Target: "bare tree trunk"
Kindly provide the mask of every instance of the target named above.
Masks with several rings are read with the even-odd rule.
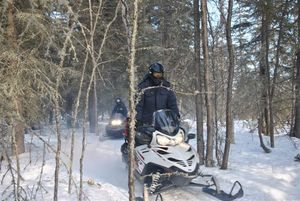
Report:
[[[290,131],[289,135],[292,137],[295,137],[295,133],[294,131],[295,127],[294,126],[295,122],[295,118],[296,102],[296,97],[295,88],[296,78],[295,80],[296,76],[296,69],[297,65],[296,61],[294,65],[294,68],[292,68],[292,72],[291,73],[293,78],[291,83],[292,93],[293,101],[293,105],[294,105],[291,110],[290,120],[291,124],[290,127]],[[296,52],[296,56],[297,58],[297,54]]]
[[[114,15],[114,16],[110,22],[108,23],[104,32],[103,39],[100,45],[98,52],[96,52],[94,47],[95,33],[96,28],[99,21],[99,16],[102,10],[102,1],[103,0],[99,1],[98,7],[95,19],[93,19],[93,13],[91,1],[89,2],[91,30],[90,35],[90,40],[88,46],[89,48],[93,66],[93,70],[92,73],[94,77],[95,75],[95,71],[98,67],[98,66],[101,61],[102,57],[102,53],[106,39],[107,41],[108,32],[112,24],[117,18],[117,16],[119,8],[121,2],[118,2]],[[92,123],[94,125],[93,128],[89,127],[92,129],[97,132],[97,113],[96,115],[97,109],[96,110],[97,104],[97,99],[96,94],[94,94],[93,100],[94,104],[93,104],[95,112],[94,113],[94,110],[92,115],[94,119]],[[97,93],[96,92],[96,86],[94,86],[94,93]],[[96,78],[94,78],[95,80],[94,85],[96,85]]]
[[[260,143],[260,145],[265,152],[267,153],[271,153],[271,150],[267,147],[265,146],[262,135],[262,127],[260,127],[264,124],[262,123],[263,119],[263,114],[261,111],[260,116],[258,119],[258,132]]]
[[[265,9],[269,9],[265,7],[262,7],[261,10],[262,17],[261,34],[261,48],[260,55],[259,68],[260,70],[259,75],[260,79],[259,88],[260,98],[259,105],[258,130],[262,148],[268,153],[268,149],[265,147],[261,133],[265,132],[269,133],[270,129],[269,124],[270,120],[269,111],[269,97],[268,99],[269,91],[269,81],[268,75],[269,77],[268,56],[268,51],[269,47],[268,40],[269,23],[268,18],[268,13],[265,13]]]
[[[59,91],[60,76],[57,76],[56,84],[56,88],[54,101],[55,105],[55,118],[56,126],[57,144],[55,159],[56,163],[55,165],[54,188],[54,196],[53,200],[56,201],[58,201],[58,189],[59,177],[60,161],[61,143],[61,129],[60,118],[61,116],[59,102]]]
[[[228,11],[226,25],[226,35],[227,45],[229,56],[229,65],[228,72],[229,70],[228,77],[227,92],[226,113],[226,135],[225,146],[222,164],[221,169],[227,169],[229,156],[230,144],[231,144],[234,133],[234,129],[232,111],[232,89],[233,85],[234,67],[235,63],[234,62],[234,53],[232,44],[231,29],[231,24],[233,5],[233,0],[229,0],[228,5]]]
[[[271,17],[270,10],[271,2],[272,1],[268,0],[266,1],[262,1],[262,5],[261,12],[262,16],[261,37],[261,41],[260,64],[260,68],[261,88],[260,86],[261,92],[261,102],[262,106],[263,118],[260,122],[262,123],[261,127],[263,132],[271,137],[270,138],[271,147],[274,147],[274,133],[272,129],[270,121],[271,117],[270,112],[270,99],[271,87],[270,80],[269,55],[269,30]]]
[[[206,95],[205,98],[206,98],[207,116],[207,140],[206,159],[206,166],[211,168],[214,164],[213,157],[213,142],[214,128],[212,104],[210,80],[211,80],[210,75],[209,63],[208,44],[207,22],[207,0],[201,0],[202,26],[202,38],[203,42],[202,44],[204,57],[205,75],[205,81],[204,79]]]
[[[88,49],[89,49],[92,61],[93,66],[91,67],[93,68],[92,73],[92,77],[91,79],[93,82],[89,84],[93,84],[92,91],[92,92],[88,94],[90,95],[88,105],[89,103],[88,109],[89,125],[89,129],[91,133],[97,133],[96,128],[97,120],[96,122],[97,115],[97,111],[95,107],[97,107],[96,99],[96,78],[95,69],[96,71],[98,64],[98,62],[101,58],[101,54],[103,54],[99,52],[99,54],[96,52],[94,44],[95,34],[96,29],[100,15],[102,4],[102,0],[99,2],[97,10],[95,20],[93,17],[93,8],[92,1],[89,1],[90,24],[90,37],[89,44],[86,44]],[[102,51],[102,47],[103,41],[107,40],[103,38],[100,49],[100,51]]]
[[[295,92],[296,99],[295,102],[295,113],[294,130],[293,128],[294,135],[295,137],[300,138],[300,1],[298,0],[297,4],[298,10],[298,17],[297,21],[298,29],[298,42],[297,40],[298,46],[297,51],[296,72]]]
[[[269,32],[268,25],[268,13],[264,13],[267,8],[263,5],[262,4],[261,13],[262,17],[261,34],[261,46],[259,66],[260,71],[259,75],[260,77],[260,81],[261,105],[261,110],[260,110],[263,114],[263,118],[259,122],[263,123],[260,126],[262,130],[262,133],[269,134],[269,126],[268,105],[268,55],[268,30]]]
[[[15,200],[19,200],[20,192],[20,186],[21,172],[19,159],[18,155],[25,152],[24,139],[24,130],[25,128],[24,123],[21,122],[20,113],[19,103],[18,102],[17,97],[12,97],[12,100],[11,100],[14,104],[14,111],[20,120],[15,121],[15,119],[11,119],[12,127],[12,150],[16,158],[17,173],[18,175],[16,183],[14,180],[14,187]],[[7,32],[6,32],[9,43],[14,50],[18,48],[16,32],[14,18],[15,15],[14,10],[14,0],[11,0],[7,2]],[[7,160],[9,160],[9,164],[12,168],[10,160],[6,149],[5,151],[5,155],[6,153]],[[16,62],[15,61],[11,61],[11,62],[13,66]],[[13,181],[14,179],[13,172],[12,173]]]
[[[16,161],[17,173],[18,174],[16,182],[14,185],[16,185],[15,198],[16,201],[20,200],[19,199],[20,193],[20,179],[21,175],[20,164],[18,154],[19,154],[18,152],[18,148],[16,140],[16,123],[12,118],[12,143],[13,151],[16,157]]]
[[[4,152],[3,156],[6,161],[7,161],[8,165],[8,169],[10,172],[12,180],[14,192],[12,193],[14,193],[15,201],[19,201],[19,198],[18,185],[15,184],[19,182],[16,182],[16,181],[14,173],[14,167],[13,169],[11,158],[9,156],[8,151],[9,150],[5,149],[2,151]],[[3,142],[3,141],[0,142],[2,146],[2,147],[6,147],[4,143]]]
[[[129,53],[130,51],[130,46],[131,36],[131,32],[129,18],[128,6],[126,0],[121,0],[122,4],[122,18],[124,25],[127,37],[128,51]]]
[[[218,63],[221,73],[221,79],[218,83],[222,83],[220,87],[221,99],[220,97],[221,108],[220,106],[221,115],[220,113],[218,118],[217,116],[215,117],[216,119],[215,121],[217,124],[218,120],[219,120],[222,126],[223,125],[224,115],[225,113],[226,91],[225,85],[226,81],[226,72],[225,65],[226,59],[223,53],[222,58],[220,63]],[[224,0],[219,0],[220,20],[220,24],[222,32],[223,33],[225,33],[225,26],[226,22],[224,8]],[[221,40],[221,46],[218,48],[221,48],[221,52],[223,52],[224,53],[225,51],[223,47],[223,36],[224,38],[223,34]],[[219,148],[219,151],[216,144],[216,146],[216,152],[221,152]],[[215,94],[216,102],[217,103],[218,103],[217,100],[218,94]],[[218,135],[218,125],[216,125],[217,130],[215,134]],[[216,136],[216,142],[217,144],[218,136]],[[215,111],[216,115],[219,111]],[[213,57],[213,62],[215,62],[215,60]],[[216,55],[219,57],[222,55]],[[217,92],[217,90],[214,91]],[[219,142],[221,140],[220,138]]]
[[[297,61],[296,76],[295,91],[296,95],[295,108],[295,119],[294,123],[293,134],[292,136],[299,138],[300,138],[300,74],[300,49],[298,49],[297,52]]]
[[[135,97],[136,93],[136,69],[135,65],[136,43],[138,32],[138,12],[139,0],[134,0],[134,7],[133,14],[132,23],[129,22],[130,17],[128,11],[128,6],[126,0],[122,0],[122,16],[123,22],[125,26],[127,37],[128,46],[129,54],[128,66],[129,68],[128,72],[129,80],[129,109],[130,113],[129,126],[128,150],[129,148],[128,157],[128,177],[129,199],[131,201],[135,201],[134,170],[135,172],[134,164],[135,158],[134,154],[135,140],[135,127],[136,109],[135,111],[136,103]],[[131,23],[132,29],[130,26]]]
[[[137,37],[138,37],[138,13],[139,0],[135,0],[134,2],[134,6],[132,24],[132,31],[130,47],[129,68],[129,78],[130,82],[129,87],[130,85],[129,96],[130,100],[129,101],[130,109],[131,113],[130,124],[129,149],[129,176],[128,180],[129,194],[129,199],[130,201],[134,201],[135,200],[134,181],[134,164],[135,158],[134,160],[135,134],[135,119],[136,115],[135,104],[136,85],[135,81],[136,71],[135,62]]]
[[[79,192],[79,196],[78,200],[81,201],[83,200],[83,163],[85,151],[86,145],[86,122],[88,113],[88,109],[89,95],[91,87],[91,83],[93,79],[93,77],[90,82],[89,86],[87,90],[85,104],[84,114],[83,121],[82,138],[81,149],[80,162],[79,160],[80,166],[80,183]]]
[[[196,73],[195,82],[196,83],[195,87],[196,93],[195,97],[197,126],[197,151],[199,155],[200,164],[203,165],[204,163],[204,151],[205,147],[204,146],[203,125],[203,102],[202,91],[203,93],[202,84],[203,76],[200,69],[200,33],[201,35],[200,28],[200,17],[199,4],[199,0],[194,0],[194,23],[195,25],[194,29],[195,53],[195,69]]]
[[[94,128],[95,126],[95,132],[96,136],[99,136],[98,121],[98,108],[97,104],[98,106],[97,91],[97,74],[95,74],[94,81],[94,90],[93,88],[94,92],[94,111],[95,123]]]
[[[265,112],[266,120],[266,125],[267,131],[270,136],[270,141],[271,147],[274,147],[275,146],[274,137],[274,131],[273,122],[271,122],[271,119],[273,119],[271,116],[272,105],[270,101],[271,101],[271,97],[270,99],[271,93],[271,83],[270,72],[269,55],[269,34],[270,30],[269,29],[271,21],[271,16],[270,7],[272,7],[272,2],[269,0],[267,0],[267,8],[265,13],[266,17],[265,38],[265,45],[266,45],[265,49],[266,53],[265,57],[266,71],[267,89],[267,93],[265,109],[266,113]]]
[[[221,150],[222,142],[223,141],[222,137],[219,133],[219,126],[218,121],[222,126],[223,122],[223,112],[219,114],[219,110],[223,111],[224,93],[225,89],[224,84],[224,77],[227,73],[224,73],[224,58],[225,60],[223,44],[224,39],[222,33],[225,33],[225,23],[226,21],[224,15],[224,0],[219,0],[220,19],[220,23],[219,28],[221,33],[220,36],[216,34],[210,19],[212,18],[208,16],[209,29],[212,40],[211,51],[213,55],[210,60],[212,65],[212,78],[214,85],[214,93],[213,97],[214,106],[215,139],[215,154],[218,166],[221,166],[222,162],[223,154],[223,150]],[[218,80],[218,73],[222,74],[220,80]],[[215,48],[221,52],[216,54]],[[219,44],[219,37],[220,37],[221,46]],[[217,57],[222,59],[216,60]],[[219,97],[221,93],[222,98]],[[219,109],[219,105],[221,106]],[[217,83],[222,83],[220,84]],[[220,98],[220,103],[219,101]]]
[[[161,0],[163,14],[162,19],[162,23],[161,40],[161,44],[163,48],[167,49],[169,46],[169,36],[170,16],[170,6],[168,1],[166,0],[162,1]],[[163,63],[167,64],[169,59],[169,52],[167,51],[163,51],[162,56],[162,60],[161,58],[162,63]]]
[[[86,52],[86,56],[83,67],[82,71],[81,76],[80,84],[76,101],[75,105],[75,109],[73,115],[72,129],[71,138],[71,148],[70,152],[69,169],[69,176],[68,189],[68,193],[71,193],[72,187],[72,176],[74,151],[75,132],[76,128],[76,124],[78,112],[79,107],[80,103],[80,99],[82,91],[83,83],[84,78],[87,64],[88,56],[89,58],[89,54],[90,53]]]
[[[95,78],[94,78],[91,80],[92,84],[91,91],[89,95],[90,96],[89,99],[88,108],[89,130],[90,133],[96,133],[96,128],[95,128],[96,123],[95,110],[95,104],[96,106],[95,99],[96,101],[95,96],[96,96],[95,93],[96,91],[94,90],[96,86],[95,85]]]
[[[279,25],[279,29],[278,38],[276,46],[277,49],[276,50],[275,65],[272,83],[271,82],[271,87],[269,99],[270,120],[270,135],[274,137],[274,121],[273,104],[273,100],[275,89],[278,73],[279,66],[280,52],[281,46],[281,42],[283,35],[283,25],[284,19],[287,13],[288,1],[289,0],[286,0],[283,8],[281,17]],[[273,145],[275,146],[274,143]]]
[[[86,130],[85,121],[87,118],[90,91],[91,91],[94,78],[97,67],[100,60],[102,56],[104,46],[108,36],[108,33],[113,22],[116,20],[118,11],[119,10],[120,2],[117,5],[115,11],[114,16],[111,20],[107,25],[104,32],[102,41],[101,42],[98,52],[95,52],[95,51],[93,43],[94,39],[94,35],[99,18],[100,12],[102,5],[102,1],[99,1],[98,8],[95,19],[93,19],[93,13],[91,1],[89,1],[90,22],[91,24],[90,41],[87,41],[88,44],[86,44],[88,48],[87,48],[92,58],[93,67],[91,75],[91,79],[89,83],[86,95],[85,106],[84,118],[82,143],[82,150],[80,160],[80,181],[79,196],[79,200],[81,201],[83,198],[83,163],[85,150],[86,138]]]
[[[14,154],[20,154],[25,152],[24,136],[25,128],[24,123],[17,121],[16,120],[14,127],[16,137],[15,137],[17,148],[17,152]]]
[[[68,166],[69,170],[68,190],[68,193],[71,193],[72,189],[72,182],[73,164],[74,152],[75,134],[76,126],[78,111],[80,100],[83,82],[83,81],[85,74],[86,65],[88,57],[88,53],[86,53],[86,57],[84,62],[83,69],[81,75],[81,79],[78,93],[74,107],[74,112],[71,113],[72,117],[72,124],[71,129],[72,127],[71,134],[71,142],[70,157]],[[77,0],[77,1],[74,6],[74,10],[76,11],[76,15],[72,13],[72,18],[75,21],[71,22],[71,26],[72,28],[72,24],[77,20],[74,16],[77,16],[80,7],[82,3],[82,0]]]
[[[58,74],[56,78],[56,84],[54,97],[54,101],[55,119],[56,125],[57,143],[55,160],[56,164],[55,166],[54,187],[54,196],[53,200],[56,201],[58,200],[58,192],[59,186],[58,188],[59,178],[60,163],[61,145],[61,126],[60,122],[61,114],[59,101],[60,99],[59,89],[62,75],[59,71]],[[64,60],[66,55],[66,51],[68,43],[71,39],[72,34],[75,27],[75,23],[73,20],[66,35],[66,38],[63,44],[63,47],[61,51],[59,67],[62,69],[63,68]],[[69,9],[71,10],[70,6]]]
[[[10,46],[15,49],[18,47],[17,40],[16,32],[15,28],[14,15],[15,17],[14,10],[14,0],[10,0],[9,2],[8,0],[7,13],[8,11],[7,18],[7,36]],[[18,121],[13,125],[17,127],[15,128],[14,128],[16,136],[15,140],[16,140],[17,145],[18,149],[15,153],[17,155],[25,152],[24,139],[24,134],[25,124],[20,121]],[[14,102],[15,110],[15,111],[20,118],[20,111],[21,113],[20,105],[17,99],[17,97],[12,97],[12,102]],[[16,63],[15,61],[11,61],[12,64]]]

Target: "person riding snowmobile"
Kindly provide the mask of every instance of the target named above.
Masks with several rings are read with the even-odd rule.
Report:
[[[114,114],[118,113],[122,114],[126,119],[127,117],[127,109],[125,105],[121,99],[120,98],[116,98],[115,103],[116,101],[116,103],[113,109],[111,117],[112,116],[114,116]]]
[[[171,85],[164,77],[164,68],[162,64],[156,62],[150,65],[148,69],[148,73],[144,76],[143,80],[139,83],[138,88],[139,94],[138,92],[138,97],[139,101],[136,107],[137,117],[136,115],[137,127],[146,124],[152,124],[152,116],[155,111],[162,109],[170,109],[175,112],[178,117],[180,117],[179,111],[178,109],[176,97],[174,92],[170,89]]]
[[[137,97],[139,101],[135,108],[137,113],[136,118],[136,129],[138,132],[135,138],[135,145],[137,146],[144,143],[143,134],[140,139],[139,135],[143,130],[143,125],[148,125],[152,124],[153,113],[158,110],[165,109],[169,109],[173,111],[177,116],[179,120],[180,118],[179,110],[177,104],[177,100],[175,94],[171,89],[171,85],[164,77],[164,66],[158,62],[154,62],[148,67],[148,71],[141,82],[138,85],[138,92]],[[123,134],[125,138],[125,142],[121,147],[122,152],[127,152],[129,129],[129,118],[127,118],[125,129]]]
[[[127,115],[128,117],[127,110],[127,109],[125,105],[120,98],[117,98],[116,101],[116,105],[115,105],[110,118],[109,123],[105,126],[106,134],[109,137],[119,138],[123,137],[123,133],[125,129],[126,121]]]
[[[200,175],[199,168],[199,158],[196,151],[192,146],[188,144],[189,139],[194,139],[196,135],[191,133],[186,133],[184,129],[180,126],[180,117],[175,94],[170,88],[170,83],[163,78],[164,68],[160,63],[154,63],[149,66],[149,71],[138,86],[138,95],[137,93],[138,102],[136,109],[137,114],[136,119],[136,129],[134,153],[135,166],[134,175],[143,182],[145,190],[154,193],[172,186],[181,186],[192,185],[202,187],[203,191],[222,200],[233,200],[243,196],[243,190],[241,185],[237,180],[233,185],[229,194],[219,189],[219,185],[216,179],[211,175]],[[125,142],[121,147],[122,159],[128,165],[128,135],[129,127],[127,118],[125,134]],[[212,180],[202,183],[192,182],[199,176],[204,177],[208,177]],[[238,186],[238,190],[234,193],[235,186]],[[211,189],[213,185],[217,189]]]

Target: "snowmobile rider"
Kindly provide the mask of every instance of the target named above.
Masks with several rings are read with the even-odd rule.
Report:
[[[127,117],[127,109],[125,105],[121,99],[120,98],[116,98],[115,103],[114,109],[113,109],[112,113],[111,117],[112,116],[117,113],[118,113],[122,114],[126,119]]]
[[[138,88],[139,93],[138,94],[139,101],[136,107],[137,116],[136,117],[136,126],[137,128],[145,124],[151,125],[152,119],[153,114],[156,110],[165,109],[170,109],[176,113],[178,117],[180,117],[175,94],[171,89],[171,85],[164,77],[164,68],[162,64],[156,62],[149,66],[148,73],[144,76],[143,80],[139,83]],[[150,88],[156,86],[156,88]]]

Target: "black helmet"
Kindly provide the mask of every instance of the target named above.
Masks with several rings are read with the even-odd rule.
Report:
[[[152,64],[149,66],[149,73],[151,74],[155,72],[162,73],[164,73],[164,69],[163,65],[157,62]]]
[[[116,103],[120,103],[121,101],[121,99],[120,98],[116,98]]]

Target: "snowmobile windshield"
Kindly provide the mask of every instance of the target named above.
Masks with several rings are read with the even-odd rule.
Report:
[[[177,133],[179,129],[179,120],[176,114],[171,110],[159,110],[153,113],[153,125],[155,129],[167,135],[171,136],[175,136]]]

